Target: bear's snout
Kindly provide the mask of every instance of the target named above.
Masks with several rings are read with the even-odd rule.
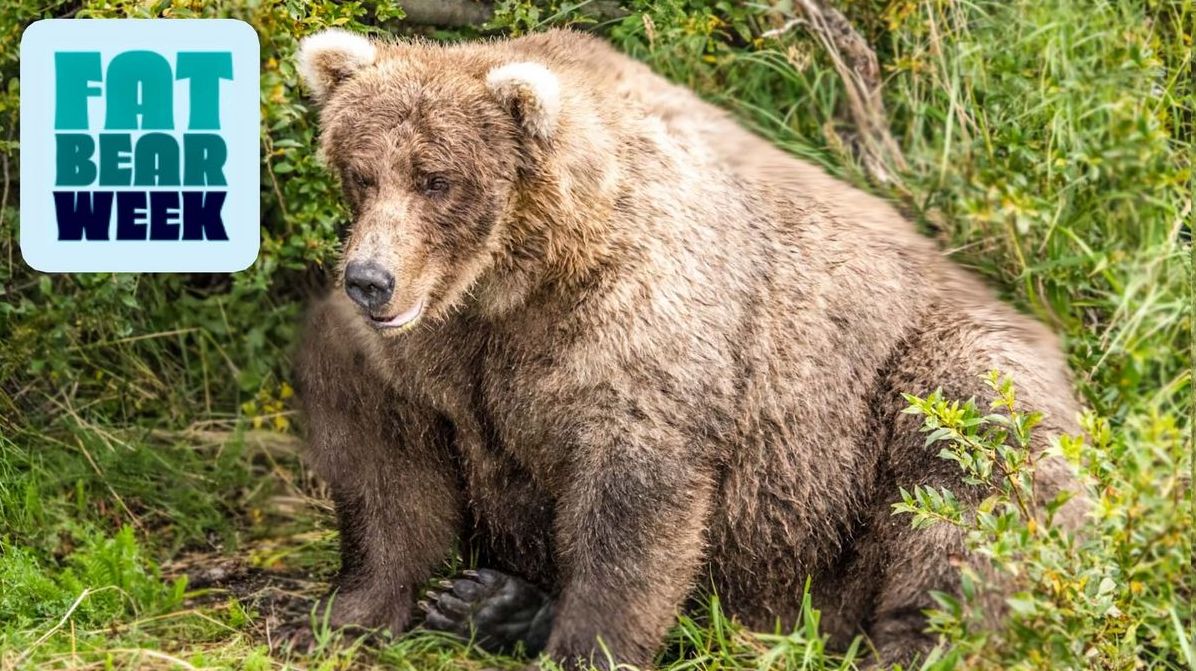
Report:
[[[374,315],[390,301],[393,293],[395,283],[394,276],[375,261],[359,262],[354,261],[348,264],[345,271],[345,291],[354,302]]]

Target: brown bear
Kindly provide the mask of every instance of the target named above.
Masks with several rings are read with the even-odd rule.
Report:
[[[699,589],[714,589],[729,612],[753,628],[792,627],[809,576],[825,632],[840,646],[865,633],[883,661],[907,661],[934,644],[924,630],[930,590],[957,592],[961,533],[945,525],[917,532],[890,511],[899,487],[946,486],[972,502],[986,494],[963,486],[958,468],[927,445],[900,392],[990,399],[980,375],[995,367],[1016,377],[1022,402],[1047,414],[1033,441],[1040,452],[1053,435],[1075,431],[1076,406],[1060,349],[1047,329],[1002,304],[978,280],[946,261],[887,205],[779,152],[717,111],[586,36],[560,31],[510,40],[450,45],[382,42],[332,29],[304,40],[299,66],[321,110],[321,152],[341,180],[353,214],[336,291],[312,307],[296,364],[308,427],[309,461],[332,489],[341,533],[342,567],[330,602],[333,624],[406,630],[424,585],[456,548],[475,549],[485,569],[451,582],[426,605],[428,627],[465,632],[470,625],[494,643],[520,642],[568,665],[650,664],[679,608]],[[1045,499],[1078,488],[1065,464],[1042,460],[1038,486]],[[1069,525],[1082,516],[1078,498],[1060,513]]]

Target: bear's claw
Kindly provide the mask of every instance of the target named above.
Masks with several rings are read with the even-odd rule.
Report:
[[[465,571],[456,579],[439,581],[438,586],[445,591],[428,590],[426,601],[419,601],[419,607],[427,613],[424,628],[452,634],[472,641],[483,649],[492,652],[510,653],[521,647],[527,655],[536,655],[545,647],[552,622],[552,604],[549,596],[535,586],[519,578],[488,569]]]

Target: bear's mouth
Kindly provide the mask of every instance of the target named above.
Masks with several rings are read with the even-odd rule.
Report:
[[[391,317],[379,317],[369,313],[368,317],[369,321],[375,328],[384,329],[394,329],[406,327],[413,325],[419,318],[422,314],[424,307],[425,301],[421,298],[410,308]]]

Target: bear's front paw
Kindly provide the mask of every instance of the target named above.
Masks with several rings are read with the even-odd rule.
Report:
[[[477,571],[466,571],[460,577],[440,582],[443,591],[429,591],[428,600],[419,602],[427,614],[424,625],[427,629],[449,633],[473,641],[480,647],[490,652],[511,653],[521,645],[525,655],[534,656],[544,649],[552,626],[552,604],[548,595],[533,585],[519,578],[493,570],[481,569]]]

